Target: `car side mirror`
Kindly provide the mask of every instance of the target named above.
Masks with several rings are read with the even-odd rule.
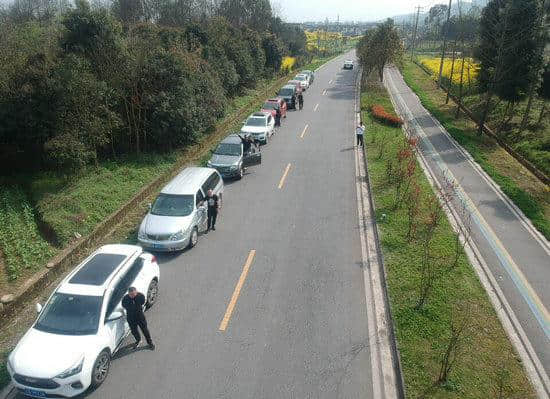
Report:
[[[108,322],[115,321],[120,319],[124,316],[123,312],[119,311],[113,311],[108,317],[106,321]]]
[[[41,304],[40,303],[36,303],[35,308],[36,312],[39,313],[41,312],[43,308]]]

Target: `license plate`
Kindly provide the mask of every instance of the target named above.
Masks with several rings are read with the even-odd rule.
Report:
[[[165,247],[161,244],[153,244],[153,248],[155,248],[160,249]]]
[[[45,398],[47,397],[45,392],[37,390],[26,388],[24,390],[24,394],[31,397],[36,398]]]

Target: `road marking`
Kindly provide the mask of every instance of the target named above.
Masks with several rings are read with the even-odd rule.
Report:
[[[329,84],[332,84],[333,80],[331,79],[329,82]]]
[[[319,104],[317,104],[314,108],[314,112],[316,112],[319,106]]]
[[[300,138],[304,139],[303,138],[308,129],[309,125],[307,123],[300,136]]]
[[[232,297],[230,301],[223,319],[219,327],[219,331],[225,331],[227,327],[233,311],[245,281],[256,252],[256,250],[251,250],[245,263],[243,270],[233,293]]]
[[[280,181],[278,187],[280,189],[282,189],[283,186],[286,178],[288,174],[291,167],[291,163],[289,163],[286,168]]]
[[[326,95],[327,91],[326,88],[322,94],[323,96]]]

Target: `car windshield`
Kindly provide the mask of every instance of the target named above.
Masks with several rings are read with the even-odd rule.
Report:
[[[167,216],[182,217],[190,215],[194,209],[194,200],[193,195],[176,195],[160,194],[155,201],[151,209],[151,214],[161,216]]]
[[[260,127],[264,127],[266,124],[265,119],[263,118],[249,118],[247,121],[246,125],[249,126]]]
[[[265,102],[262,108],[265,109],[273,109],[275,110],[279,108],[277,103],[271,102]]]
[[[45,306],[40,315],[34,327],[39,330],[50,333],[64,335],[91,335],[97,332],[100,316],[102,301],[103,297],[55,293]]]
[[[221,143],[216,149],[213,153],[217,155],[236,156],[240,156],[241,154],[241,145],[239,144]]]
[[[279,95],[283,96],[287,96],[289,97],[293,95],[294,93],[292,88],[284,88],[279,91]]]
[[[296,78],[295,76],[295,80],[304,81],[306,80],[306,77],[304,76],[297,76]]]

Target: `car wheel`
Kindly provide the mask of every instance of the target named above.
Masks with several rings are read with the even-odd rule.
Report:
[[[154,278],[150,283],[147,292],[147,297],[146,308],[148,309],[152,307],[156,301],[158,294],[158,281]]]
[[[91,383],[91,388],[94,389],[100,386],[104,382],[107,377],[110,368],[111,358],[110,354],[108,350],[103,350],[98,356],[95,362],[92,370]]]
[[[237,176],[237,180],[241,180],[243,178],[244,174],[244,169],[242,166],[239,170],[239,172]]]
[[[194,227],[190,235],[188,247],[190,249],[196,246],[196,245],[198,241],[198,231],[197,227]]]
[[[266,134],[265,139],[263,142],[264,145],[267,145],[269,140],[269,134]]]

